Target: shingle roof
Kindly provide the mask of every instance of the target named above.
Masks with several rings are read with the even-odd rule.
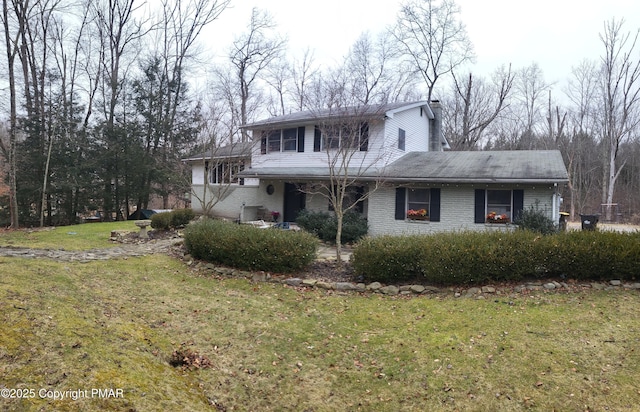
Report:
[[[415,102],[400,102],[374,105],[343,107],[327,109],[311,110],[297,112],[285,115],[272,117],[254,122],[243,126],[243,128],[251,130],[253,129],[269,127],[276,127],[291,124],[299,124],[307,122],[314,122],[332,119],[337,119],[351,117],[368,117],[383,116],[388,113],[402,109],[408,109],[414,107],[429,106],[428,101],[417,101]]]
[[[409,153],[381,170],[370,169],[363,173],[353,170],[349,175],[365,180],[382,179],[386,181],[402,182],[449,183],[564,183],[568,181],[568,175],[560,152],[556,150],[540,151],[485,151],[463,152],[450,151],[446,152],[417,152]],[[247,169],[239,175],[246,177],[273,178],[311,180],[327,179],[330,171],[325,167],[295,168],[273,167],[263,168]]]
[[[212,149],[207,152],[191,156],[182,160],[186,162],[193,161],[200,161],[204,159],[239,157],[249,157],[251,154],[251,149],[254,143],[252,142],[239,142],[233,144]]]
[[[560,152],[556,150],[524,150],[520,151],[459,151],[437,152],[417,152],[409,153],[386,167],[384,174],[388,180],[427,180],[431,182],[480,182],[484,183],[505,182],[554,182],[558,183],[568,181],[568,174]]]

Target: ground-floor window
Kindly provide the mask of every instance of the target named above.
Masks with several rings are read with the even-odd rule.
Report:
[[[523,204],[524,190],[497,189],[475,189],[475,223],[512,223],[523,208]]]
[[[440,196],[441,192],[440,188],[396,188],[395,220],[425,221],[440,222]]]
[[[430,189],[407,189],[407,219],[412,220],[429,220],[430,200]]]
[[[236,162],[221,161],[212,164],[209,168],[209,183],[214,184],[224,184],[226,183],[243,184],[245,179],[239,179],[237,176],[238,173],[244,170],[244,162],[240,161]]]
[[[486,190],[486,213],[488,222],[498,221],[501,223],[507,223],[511,221],[512,217],[512,190]]]

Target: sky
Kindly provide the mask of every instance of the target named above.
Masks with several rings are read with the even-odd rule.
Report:
[[[487,75],[501,65],[511,64],[514,69],[525,67],[535,62],[540,66],[547,82],[560,85],[569,78],[572,68],[585,59],[598,59],[603,49],[599,36],[606,20],[625,18],[625,30],[634,32],[640,29],[640,1],[636,0],[481,0],[455,0],[461,9],[461,17],[476,52],[476,62],[470,69],[476,74]],[[279,31],[289,38],[289,55],[298,56],[307,48],[313,50],[316,62],[328,65],[341,62],[355,40],[364,32],[378,33],[395,22],[400,3],[396,0],[232,0],[231,7],[224,12],[207,33],[208,44],[215,40],[216,46],[209,46],[209,50],[216,50],[221,57],[234,37],[245,30],[253,7],[267,9],[277,22]]]

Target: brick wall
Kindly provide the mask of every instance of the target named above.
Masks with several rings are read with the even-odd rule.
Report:
[[[478,188],[513,189],[524,189],[524,208],[527,209],[538,200],[540,209],[547,211],[548,217],[552,217],[552,198],[555,189],[550,186],[506,186],[496,185],[492,186],[464,185],[442,185],[441,190],[441,217],[440,222],[432,222],[395,220],[395,187],[383,187],[373,193],[369,199],[369,212],[368,216],[370,229],[369,233],[374,236],[385,234],[404,234],[431,233],[445,231],[468,230],[512,230],[513,226],[493,224],[474,224],[474,190]]]

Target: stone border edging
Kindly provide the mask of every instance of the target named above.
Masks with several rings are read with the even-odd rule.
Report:
[[[485,286],[475,286],[466,288],[458,287],[438,287],[426,285],[385,285],[378,282],[374,282],[367,284],[363,283],[327,281],[314,279],[305,279],[297,277],[274,277],[266,272],[252,272],[217,266],[211,263],[196,262],[196,268],[212,271],[217,275],[224,276],[245,278],[255,282],[279,283],[291,287],[299,287],[339,292],[374,293],[391,296],[418,296],[428,294],[450,294],[457,298],[459,297],[481,299],[508,295],[514,293],[525,295],[534,292],[568,292],[574,290],[620,290],[625,289],[640,290],[640,283],[624,283],[619,280],[612,280],[608,282],[596,282],[569,284],[565,282],[550,281],[528,282],[507,287]],[[195,263],[190,259],[186,265],[191,266]]]

